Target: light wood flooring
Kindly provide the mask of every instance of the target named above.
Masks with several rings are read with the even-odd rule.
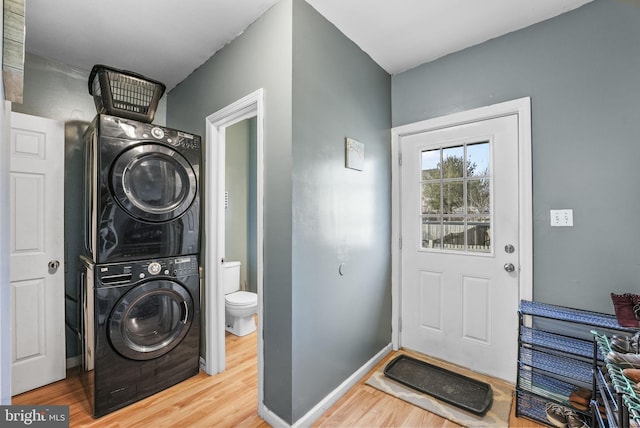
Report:
[[[12,404],[17,405],[70,405],[70,427],[120,427],[124,428],[171,427],[270,427],[257,416],[257,333],[240,338],[227,333],[226,339],[227,353],[227,370],[217,376],[208,376],[202,373],[166,390],[98,419],[92,419],[86,396],[79,379],[70,372],[67,379],[14,397]],[[367,375],[319,419],[313,427],[459,427],[456,424],[384,393],[364,384]],[[526,419],[516,418],[512,409],[509,426],[519,428],[543,426]],[[378,366],[386,362],[386,357]]]

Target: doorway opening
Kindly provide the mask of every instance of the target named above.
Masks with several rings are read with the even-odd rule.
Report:
[[[255,149],[250,174],[255,178],[253,187],[247,196],[248,214],[256,220],[251,222],[255,227],[255,232],[247,228],[244,232],[254,237],[245,241],[246,245],[247,269],[244,277],[247,282],[255,281],[255,291],[258,295],[257,325],[258,343],[258,408],[260,413],[263,406],[263,354],[263,252],[263,195],[264,191],[263,140],[264,105],[263,90],[259,89],[206,118],[206,139],[207,143],[204,193],[205,195],[204,214],[206,227],[205,231],[203,256],[205,272],[204,278],[205,324],[205,352],[204,371],[211,376],[225,370],[225,297],[223,283],[224,267],[223,263],[227,260],[227,251],[237,251],[225,244],[227,232],[226,227],[225,202],[228,188],[226,167],[228,134],[234,134],[238,128],[230,128],[235,125],[246,126],[249,133],[254,133]]]

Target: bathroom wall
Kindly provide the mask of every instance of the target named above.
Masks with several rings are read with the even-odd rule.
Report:
[[[225,174],[226,190],[228,194],[228,205],[225,211],[225,261],[241,261],[240,284],[242,290],[257,292],[256,265],[256,227],[257,223],[256,212],[256,151],[257,147],[256,132],[256,119],[252,118],[240,122],[226,129]]]
[[[92,96],[88,93],[88,81],[90,70],[84,70],[32,54],[27,53],[25,59],[24,82],[24,98],[22,104],[12,104],[12,111],[56,120],[65,123],[65,188],[61,195],[82,195],[83,184],[82,136],[90,121],[97,115]],[[68,358],[79,355],[75,338],[69,326],[76,326],[79,312],[79,307],[72,297],[77,296],[78,292],[76,271],[78,256],[83,253],[83,229],[78,227],[83,221],[83,216],[81,200],[75,197],[65,197],[65,231],[64,235],[65,245],[65,279],[67,328],[66,333],[66,353]],[[154,123],[161,125],[166,122],[166,95],[159,104]]]
[[[573,11],[394,76],[392,80],[393,126],[399,125],[526,96],[532,97],[534,299],[539,301],[603,312],[614,313],[609,294],[613,292],[638,291],[640,275],[640,259],[635,244],[636,213],[640,212],[640,199],[637,195],[639,147],[637,122],[640,109],[640,25],[640,5],[637,1],[597,0]],[[574,209],[574,227],[550,227],[549,209]]]

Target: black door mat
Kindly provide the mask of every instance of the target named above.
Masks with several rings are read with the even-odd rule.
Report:
[[[493,398],[492,387],[488,384],[405,355],[400,355],[387,364],[384,370],[384,375],[411,388],[478,415],[484,415],[491,406]]]

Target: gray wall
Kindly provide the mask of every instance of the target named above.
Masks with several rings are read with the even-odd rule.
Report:
[[[390,112],[391,77],[369,57],[305,2],[294,2],[293,27],[293,257],[293,365],[294,421],[301,417],[391,341],[390,220]],[[365,144],[365,166],[363,172],[345,168],[345,137],[351,137]],[[344,262],[344,277],[337,269]]]
[[[31,54],[27,54],[25,62],[24,89],[23,104],[12,104],[12,111],[56,120],[65,123],[65,188],[61,195],[82,195],[83,187],[82,134],[96,113],[93,100],[87,89],[88,71],[75,68]],[[78,345],[74,331],[78,326],[80,307],[77,302],[78,292],[76,271],[78,257],[83,249],[83,229],[77,226],[82,224],[82,200],[76,197],[65,197],[64,217],[65,275],[65,302],[67,327],[66,332],[66,352],[67,358],[79,355]]]
[[[393,126],[399,125],[526,96],[532,97],[534,257],[534,300],[613,314],[609,292],[639,291],[640,261],[636,246],[637,214],[640,210],[637,186],[640,151],[637,126],[640,109],[640,25],[640,8],[637,2],[617,0],[598,0],[566,14],[396,75],[392,79]],[[550,228],[549,209],[570,208],[574,210],[574,228]]]
[[[82,200],[76,196],[83,194],[82,134],[96,113],[95,105],[88,91],[88,80],[90,72],[28,53],[25,58],[24,85],[24,98],[22,104],[12,104],[12,111],[53,119],[65,123],[65,188],[61,195],[75,195],[65,199],[64,237],[65,243],[65,270],[66,312],[67,327],[66,332],[66,352],[68,359],[79,354],[75,337],[69,326],[77,328],[78,318],[80,309],[74,299],[78,293],[76,268],[78,257],[83,251],[83,229],[77,226],[83,223]],[[162,98],[153,123],[164,124],[166,113],[166,97]]]
[[[291,0],[282,0],[246,29],[243,34],[218,52],[169,93],[167,107],[167,119],[170,126],[205,136],[205,117],[213,113],[260,88],[264,88],[265,106],[265,154],[264,189],[265,195],[264,218],[264,294],[264,389],[266,407],[290,422],[292,401],[292,360],[291,223],[292,214],[291,189],[291,120],[292,26],[291,22],[292,6]],[[205,265],[205,276],[211,268]],[[213,227],[204,223],[204,228]]]
[[[265,232],[264,251],[265,405],[290,424],[297,420],[390,342],[390,178],[389,143],[391,78],[380,67],[302,0],[283,0],[260,18],[238,38],[215,55],[169,94],[167,118],[172,126],[203,134],[205,117],[260,87],[265,88]],[[344,169],[344,139],[348,136],[366,143],[366,169],[362,172]],[[338,276],[338,265],[345,262],[345,277]]]
[[[90,70],[84,70],[32,54],[27,53],[25,61],[24,100],[23,104],[12,104],[12,111],[53,119],[63,122],[77,121],[89,123],[95,116],[96,111],[92,96],[88,93],[88,81]],[[155,124],[163,125],[166,120],[166,97],[160,100],[154,119]]]

